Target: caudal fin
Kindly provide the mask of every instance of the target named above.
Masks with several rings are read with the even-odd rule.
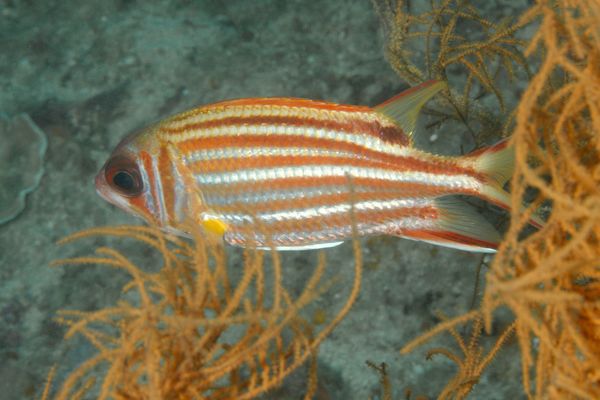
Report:
[[[511,205],[511,201],[510,194],[504,190],[505,183],[512,177],[515,164],[515,159],[514,148],[508,137],[492,146],[478,150],[467,155],[464,160],[478,171],[484,174],[488,179],[481,193],[484,198],[502,208],[510,211]],[[529,223],[538,228],[544,226],[544,221],[537,215],[533,215]]]

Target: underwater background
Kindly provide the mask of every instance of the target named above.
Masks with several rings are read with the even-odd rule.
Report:
[[[30,190],[21,213],[6,213],[0,233],[0,399],[38,399],[51,365],[60,365],[55,381],[58,386],[67,373],[95,352],[84,340],[63,341],[65,328],[52,319],[59,309],[95,310],[116,303],[126,277],[118,271],[97,267],[48,267],[52,260],[87,251],[54,244],[66,235],[89,227],[142,222],[103,201],[95,192],[93,178],[116,144],[127,134],[166,116],[202,104],[240,97],[289,96],[374,106],[406,88],[384,58],[384,41],[379,21],[370,1],[133,1],[0,1],[0,114],[4,120],[0,129],[1,211],[18,208],[20,194]],[[450,345],[453,339],[444,336],[402,357],[398,350],[411,339],[439,322],[437,310],[453,317],[470,308],[481,255],[390,237],[377,237],[361,241],[366,263],[361,293],[349,314],[320,347],[318,359],[319,383],[317,399],[364,399],[381,396],[379,377],[365,362],[386,363],[396,398],[403,398],[406,387],[416,394],[434,397],[453,374],[456,366],[444,359],[425,360],[427,348]],[[491,399],[522,398],[518,350],[512,338],[481,378],[470,396]],[[471,146],[463,131],[419,129],[416,146],[437,153],[460,154],[462,146]],[[300,282],[314,264],[314,253],[286,254],[283,264],[287,280]],[[489,1],[472,1],[488,16],[518,15],[528,1]],[[352,252],[349,244],[327,251],[329,268],[341,275],[352,273]],[[292,375],[271,398],[298,399],[305,393],[304,375]],[[327,318],[328,304],[336,300],[334,293],[319,300]],[[502,316],[489,340],[493,341],[502,331]],[[138,254],[141,262],[152,263],[152,254]],[[234,260],[240,251],[230,248]]]

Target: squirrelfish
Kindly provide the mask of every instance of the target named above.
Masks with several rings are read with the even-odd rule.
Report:
[[[218,237],[231,245],[265,247],[273,246],[281,250],[333,247],[356,234],[360,236],[386,234],[404,237],[472,251],[493,252],[501,239],[495,228],[469,207],[448,195],[470,195],[479,197],[505,208],[509,208],[509,197],[502,187],[512,173],[514,155],[507,141],[465,156],[449,157],[431,154],[414,147],[412,138],[418,114],[424,103],[445,86],[441,81],[429,81],[408,90],[373,108],[293,98],[253,98],[233,100],[202,106],[166,119],[126,138],[118,145],[96,177],[96,189],[109,202],[152,221],[168,231],[184,234],[191,221],[209,235]]]

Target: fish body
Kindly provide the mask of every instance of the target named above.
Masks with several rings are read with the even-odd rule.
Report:
[[[208,233],[234,245],[294,249],[320,248],[339,244],[356,233],[360,236],[385,234],[405,237],[473,251],[493,252],[501,238],[490,224],[466,206],[448,195],[473,195],[507,208],[510,200],[501,187],[512,172],[513,156],[507,141],[466,156],[448,157],[431,154],[415,148],[411,142],[418,111],[428,99],[444,87],[440,82],[430,81],[410,89],[374,108],[291,98],[252,98],[228,101],[200,107],[171,117],[127,138],[119,144],[96,178],[96,188],[100,195],[117,206],[153,221],[165,229],[178,233],[186,233],[185,225],[192,221]]]

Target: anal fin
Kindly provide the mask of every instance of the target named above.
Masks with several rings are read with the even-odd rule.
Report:
[[[411,239],[423,241],[446,247],[475,252],[494,253],[496,250],[501,240],[501,236],[492,225],[468,205],[458,199],[453,198],[443,197],[435,200],[435,204],[438,209],[439,216],[433,228],[402,232],[401,236]]]

